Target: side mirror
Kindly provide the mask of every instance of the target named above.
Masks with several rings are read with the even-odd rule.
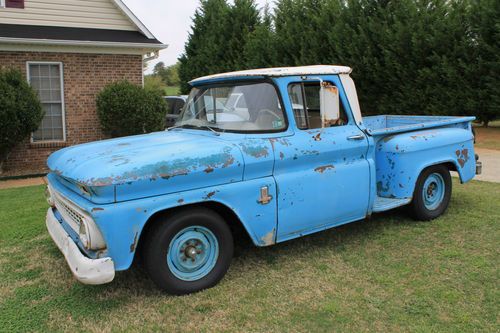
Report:
[[[340,117],[339,90],[335,86],[327,82],[322,82],[320,92],[320,108],[322,123],[322,127],[329,127],[333,125],[337,122]]]

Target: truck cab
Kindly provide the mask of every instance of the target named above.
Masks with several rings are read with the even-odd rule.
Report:
[[[247,234],[256,246],[267,246],[340,225],[364,219],[372,214],[408,204],[417,220],[432,220],[445,212],[451,195],[451,171],[457,171],[462,184],[472,179],[480,167],[474,152],[471,124],[473,117],[383,116],[362,117],[354,82],[350,76],[351,68],[342,66],[307,66],[301,67],[261,69],[212,75],[191,81],[192,90],[175,125],[164,132],[107,140],[62,149],[49,157],[47,226],[50,234],[67,259],[70,268],[78,280],[92,285],[113,281],[115,271],[127,270],[139,253],[151,278],[162,289],[173,294],[184,294],[211,287],[220,281],[230,266],[234,243],[240,241],[238,229]]]

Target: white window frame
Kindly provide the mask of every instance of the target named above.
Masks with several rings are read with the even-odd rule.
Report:
[[[62,62],[33,61],[27,61],[26,64],[27,81],[31,86],[30,77],[30,65],[58,65],[60,72],[61,102],[62,114],[62,118],[63,140],[46,140],[34,141],[33,136],[33,132],[31,135],[30,142],[34,144],[57,143],[61,143],[66,142],[66,130],[65,111],[65,107],[64,84],[64,67]]]
[[[6,5],[5,0],[0,0],[0,8],[6,8]]]

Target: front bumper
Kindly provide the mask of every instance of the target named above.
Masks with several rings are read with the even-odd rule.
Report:
[[[109,257],[96,259],[90,259],[83,254],[75,243],[64,229],[54,214],[53,208],[49,208],[47,212],[46,221],[47,228],[53,240],[65,257],[71,271],[76,278],[76,279],[85,284],[95,285],[104,284],[110,282],[114,279],[115,273],[113,260]]]

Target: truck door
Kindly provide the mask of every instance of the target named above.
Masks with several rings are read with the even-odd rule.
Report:
[[[365,134],[356,126],[345,95],[339,81],[332,79],[333,83],[339,88],[341,103],[341,119],[333,126],[321,129],[320,105],[319,96],[320,86],[319,82],[292,82],[287,85],[288,99],[283,103],[293,110],[296,127],[294,137],[275,139],[274,146],[276,159],[274,173],[278,189],[278,224],[277,241],[282,241],[345,223],[364,218],[367,212],[370,187],[369,165],[366,156],[368,149],[368,141]]]

